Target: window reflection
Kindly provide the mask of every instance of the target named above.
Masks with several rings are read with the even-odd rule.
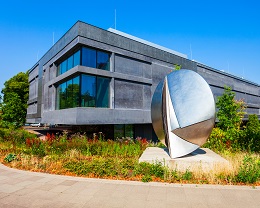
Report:
[[[120,138],[124,137],[124,125],[122,124],[116,124],[118,125],[114,125],[114,138]]]
[[[85,66],[89,67],[96,68],[96,50],[84,47],[82,49],[82,65]]]
[[[66,108],[70,108],[73,107],[73,85],[72,80],[68,80],[67,82],[66,93]]]
[[[132,124],[118,124],[114,125],[114,138],[120,138],[125,137],[125,138],[127,137],[132,138],[134,137],[134,133],[133,126]]]
[[[67,69],[71,69],[73,66],[73,55],[69,57],[67,61]]]
[[[109,86],[110,80],[109,78],[97,77],[97,107],[108,107],[109,105]]]
[[[97,54],[97,67],[98,69],[109,70],[109,54],[101,51],[98,51]]]
[[[57,74],[60,75],[64,73],[74,67],[78,65],[81,65],[93,68],[96,68],[110,71],[110,54],[103,51],[101,51],[94,49],[86,47],[82,47],[82,48],[73,54],[68,58],[62,62],[57,66]]]
[[[95,76],[83,75],[82,74],[82,78],[81,95],[81,106],[84,107],[95,107],[96,103],[95,105],[96,86],[96,78]]]
[[[75,66],[79,65],[80,63],[80,50],[78,50],[78,51],[62,62],[58,65],[57,70],[57,74],[60,75],[64,73],[69,70]]]
[[[60,68],[60,74],[62,74],[66,72],[67,70],[67,60],[66,60],[62,62]]]
[[[80,65],[80,50],[78,50],[73,56],[74,64],[73,62],[73,67],[79,65]]]
[[[65,109],[66,107],[66,82],[60,85],[60,109]]]
[[[79,92],[80,94],[80,77],[78,76],[79,77],[75,77],[73,80],[73,94],[72,92],[73,102],[72,107],[79,107],[80,96]]]
[[[109,96],[110,78],[99,77],[90,75],[83,74],[73,78],[59,85],[57,89],[56,109],[61,109],[77,107],[96,107],[109,108]]]

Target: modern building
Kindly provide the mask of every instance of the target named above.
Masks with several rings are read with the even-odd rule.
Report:
[[[144,137],[151,139],[156,137],[152,129],[150,112],[152,96],[157,85],[164,77],[178,66],[198,72],[209,84],[215,97],[222,94],[224,85],[231,86],[236,93],[237,99],[244,99],[248,106],[247,110],[249,114],[256,114],[260,117],[260,85],[212,68],[188,59],[186,55],[177,52],[149,42],[132,36],[113,29],[106,30],[78,21],[69,30],[59,41],[50,48],[47,52],[32,68],[29,73],[30,88],[27,115],[27,122],[32,123],[39,122],[80,127],[88,132],[93,131],[97,132],[101,131],[105,133],[107,138],[117,136]]]

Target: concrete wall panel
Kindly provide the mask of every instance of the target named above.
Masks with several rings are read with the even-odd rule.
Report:
[[[115,55],[115,72],[117,72],[132,75],[146,78],[151,79],[151,65],[147,63],[139,61],[138,60],[125,57],[117,55]]]
[[[136,83],[127,81],[119,80],[115,80],[114,98],[115,102],[115,108],[137,109],[143,109],[143,93],[144,95],[143,89],[143,85]]]
[[[135,109],[126,110],[128,109],[116,109],[94,108],[80,108],[74,108],[44,112],[43,115],[42,122],[45,123],[66,124],[75,125],[79,125],[88,124],[92,125],[105,124],[134,124],[151,123],[150,111],[147,111]]]

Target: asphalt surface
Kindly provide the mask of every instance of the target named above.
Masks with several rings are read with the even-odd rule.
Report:
[[[159,183],[152,182],[148,183],[127,181],[122,181],[99,179],[93,179],[55,175],[18,170],[10,168],[0,164],[0,207],[6,208],[11,207],[17,208],[28,207],[89,207],[93,208],[97,207],[107,208],[105,207],[113,208],[120,207],[129,208],[127,207],[136,208],[141,207],[158,208],[162,207],[193,208],[215,207],[226,208],[260,208],[260,187],[240,186],[204,185],[187,185]]]

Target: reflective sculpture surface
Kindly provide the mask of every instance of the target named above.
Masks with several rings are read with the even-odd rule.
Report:
[[[177,158],[189,154],[205,143],[211,132],[214,126],[215,118],[215,104],[213,95],[209,86],[205,80],[200,75],[193,71],[181,69],[183,70],[175,71],[167,75],[158,85],[153,96],[151,110],[152,122],[154,130],[158,138],[168,147],[171,158]]]

